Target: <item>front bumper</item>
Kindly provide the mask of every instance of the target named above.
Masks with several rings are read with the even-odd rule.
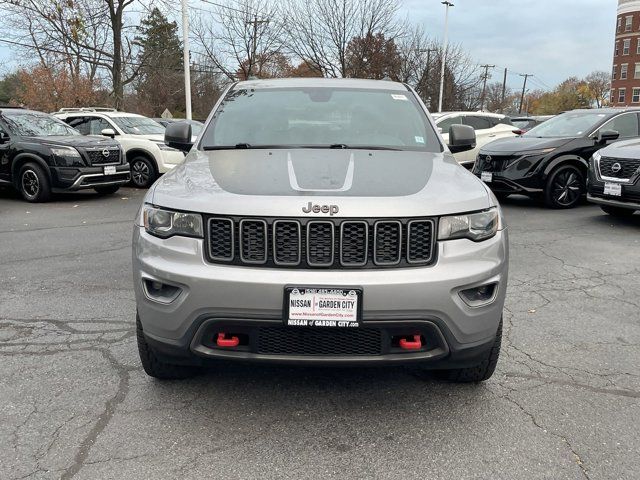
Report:
[[[604,195],[604,189],[605,181],[601,179],[592,166],[590,165],[587,188],[587,200],[596,204],[622,208],[640,210],[640,179],[636,179],[634,183],[624,183],[620,182],[621,188],[621,196]]]
[[[51,167],[52,181],[52,188],[56,191],[74,191],[102,186],[117,185],[125,185],[130,179],[130,168],[128,163],[123,165],[117,165],[115,174],[104,175],[104,166],[71,168],[73,167]]]
[[[508,235],[505,229],[491,239],[477,243],[467,240],[439,241],[437,263],[431,266],[380,270],[292,270],[214,265],[204,261],[203,240],[179,237],[162,240],[147,234],[143,228],[135,227],[133,239],[133,274],[138,313],[146,338],[158,351],[184,362],[204,362],[210,359],[230,359],[281,362],[337,364],[428,362],[433,365],[452,364],[476,357],[492,346],[501,317],[507,286],[508,264]],[[357,286],[363,289],[363,309],[362,328],[377,330],[384,345],[376,355],[300,355],[265,352],[253,347],[254,328],[283,328],[283,298],[285,285]],[[489,305],[473,308],[466,305],[459,296],[459,290],[493,282],[498,282],[496,295]],[[180,294],[170,303],[161,303],[151,298],[143,286],[145,280],[154,280],[179,287]],[[394,335],[410,332],[422,335],[427,347],[415,352],[398,351],[390,344]],[[246,335],[245,348],[233,350],[219,349],[211,342],[217,333],[226,331]]]

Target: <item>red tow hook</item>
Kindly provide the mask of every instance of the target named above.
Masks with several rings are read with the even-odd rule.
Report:
[[[407,338],[402,338],[399,340],[399,344],[402,349],[409,350],[418,350],[422,348],[421,335],[408,336],[414,340],[411,340]]]
[[[225,338],[226,334],[224,333],[218,333],[217,339],[216,342],[217,346],[222,347],[235,347],[239,345],[239,338],[236,336],[231,336],[231,338]]]

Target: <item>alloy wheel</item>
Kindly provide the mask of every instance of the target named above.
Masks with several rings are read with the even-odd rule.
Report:
[[[554,201],[558,204],[564,206],[571,205],[578,201],[581,194],[581,183],[580,178],[576,171],[568,169],[561,172],[554,178],[552,186],[552,193]]]
[[[30,198],[36,198],[40,190],[40,183],[37,174],[32,170],[28,169],[23,172],[21,182],[24,193]]]
[[[138,160],[133,163],[132,168],[132,179],[134,183],[138,186],[146,186],[149,180],[150,176],[150,170],[148,165],[144,161]]]

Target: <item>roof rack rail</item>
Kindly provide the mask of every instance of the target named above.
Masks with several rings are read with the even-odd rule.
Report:
[[[63,108],[59,109],[59,112],[117,112],[117,109],[108,107],[71,107],[69,108]]]

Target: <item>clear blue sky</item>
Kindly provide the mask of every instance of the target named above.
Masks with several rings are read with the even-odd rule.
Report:
[[[522,80],[516,73],[534,73],[530,88],[553,86],[571,75],[582,77],[594,70],[611,70],[617,0],[453,0],[455,6],[450,9],[449,24],[449,40],[454,43],[460,43],[478,64],[494,64],[498,66],[493,73],[493,80],[502,80],[502,68],[507,67],[514,73],[508,77],[509,86],[519,88]],[[431,37],[440,39],[443,33],[444,17],[444,7],[439,0],[404,0],[400,14],[414,23],[422,24]],[[0,42],[0,75],[12,70],[19,64],[15,53]]]

